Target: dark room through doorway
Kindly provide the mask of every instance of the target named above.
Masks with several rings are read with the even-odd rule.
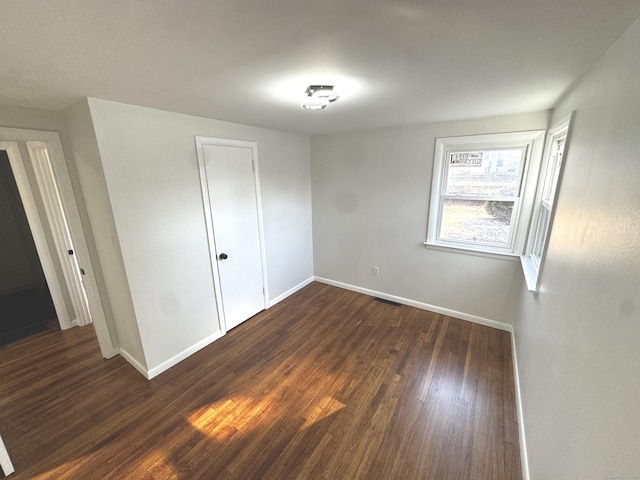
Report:
[[[47,329],[47,325],[57,326],[55,310],[17,185],[6,151],[0,149],[0,346]]]

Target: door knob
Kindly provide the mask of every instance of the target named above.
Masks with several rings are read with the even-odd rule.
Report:
[[[219,255],[219,259],[222,260],[224,260],[228,258],[228,255],[226,253],[222,253]]]

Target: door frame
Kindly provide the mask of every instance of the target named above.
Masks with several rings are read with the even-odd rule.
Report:
[[[42,266],[53,298],[57,314],[60,307],[68,315],[59,321],[62,329],[93,322],[103,358],[110,358],[118,354],[119,349],[112,338],[104,311],[88,249],[86,238],[58,132],[0,127],[0,148],[7,152]],[[69,264],[69,254],[58,249],[66,247],[65,234],[72,243],[74,261],[65,273],[64,284],[58,278],[52,258],[57,254],[65,271],[63,259]],[[63,289],[68,289],[76,314],[72,319],[65,307],[60,306]],[[45,234],[47,228],[58,239],[56,252],[49,246]],[[35,198],[37,193],[47,205],[44,218],[40,215]],[[31,181],[27,171],[27,158],[36,175],[36,182]],[[46,149],[49,155],[41,155],[42,149]],[[80,279],[80,267],[84,273]],[[74,273],[79,275],[72,279]]]
[[[207,174],[204,153],[204,145],[211,145],[251,149],[252,154],[254,185],[256,196],[256,206],[257,212],[263,286],[263,298],[265,309],[267,309],[269,296],[263,215],[257,142],[200,136],[195,136],[199,175],[202,194],[210,261],[211,266],[220,328],[224,333],[228,332],[224,311],[220,277],[217,260],[218,251],[216,247],[209,193],[207,182]]]

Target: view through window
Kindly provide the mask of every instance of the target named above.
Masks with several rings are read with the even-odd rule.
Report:
[[[526,152],[522,149],[511,149],[468,152],[451,152],[448,159],[443,198],[442,224],[440,236],[452,240],[503,246],[509,244],[514,206],[519,197],[522,171]]]

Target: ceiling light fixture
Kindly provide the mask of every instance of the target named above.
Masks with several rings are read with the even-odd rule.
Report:
[[[304,98],[301,107],[307,110],[323,110],[331,103],[335,102],[339,97],[334,90],[334,86],[326,85],[311,85],[306,89]]]

